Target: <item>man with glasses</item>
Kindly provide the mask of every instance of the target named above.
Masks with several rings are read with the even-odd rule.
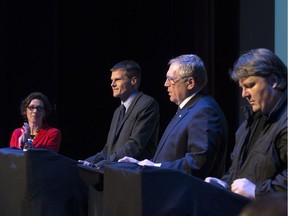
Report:
[[[131,162],[136,163],[142,166],[153,166],[167,168],[174,168],[203,179],[212,174],[216,176],[220,176],[225,172],[226,150],[228,135],[228,129],[226,119],[221,109],[215,100],[203,90],[207,82],[207,76],[204,64],[198,56],[191,54],[179,56],[170,60],[168,65],[170,65],[166,77],[165,86],[170,97],[170,101],[178,105],[178,111],[165,130],[159,143],[155,154],[152,160],[145,159],[141,161],[127,156],[120,159],[119,162]]]

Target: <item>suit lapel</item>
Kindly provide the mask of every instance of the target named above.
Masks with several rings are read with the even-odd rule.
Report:
[[[123,125],[131,113],[140,97],[143,95],[143,92],[139,92],[135,97],[129,107],[128,110],[127,110],[122,122],[117,131],[116,132],[117,125],[117,121],[116,124],[114,125],[115,135],[113,143],[115,143],[119,136],[120,131],[121,133],[122,127]],[[119,119],[120,112],[120,108],[118,108],[117,119]]]
[[[188,109],[181,109],[181,111],[177,112],[171,120],[164,132],[159,143],[157,150],[155,154],[154,158],[155,160],[162,149],[168,138],[170,134],[173,130],[183,118],[187,115],[188,111]]]
[[[207,94],[203,91],[201,91],[198,93],[188,101],[182,109],[177,112],[168,125],[163,134],[159,143],[157,150],[155,154],[154,159],[155,160],[162,149],[168,138],[173,129],[177,126],[180,121],[185,118],[185,117],[189,112],[189,111],[196,103],[199,99],[206,95]]]

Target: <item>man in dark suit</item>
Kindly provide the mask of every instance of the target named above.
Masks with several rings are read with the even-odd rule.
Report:
[[[228,133],[228,129],[226,119],[221,109],[215,100],[210,96],[205,93],[204,88],[207,82],[207,76],[204,64],[198,56],[191,54],[175,57],[169,61],[169,69],[166,75],[165,88],[166,86],[171,101],[178,105],[178,111],[169,124],[163,134],[156,151],[155,155],[151,161],[147,159],[140,161],[131,157],[127,156],[119,160],[119,162],[133,162],[143,166],[152,166],[177,169],[203,179],[212,174],[220,177],[225,172],[225,165]]]
[[[111,85],[114,97],[121,99],[121,105],[115,110],[108,135],[106,144],[102,150],[95,155],[88,158],[84,161],[80,160],[79,162],[85,165],[94,165],[99,166],[106,161],[116,161],[126,155],[137,158],[137,159],[141,160],[148,157],[153,157],[158,143],[159,119],[159,106],[156,100],[142,92],[138,91],[141,79],[141,69],[138,63],[132,60],[124,60],[114,65],[111,70]],[[124,117],[121,116],[124,111]]]

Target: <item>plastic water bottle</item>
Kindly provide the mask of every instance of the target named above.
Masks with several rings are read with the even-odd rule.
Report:
[[[28,149],[32,149],[33,147],[33,139],[29,138],[28,139],[24,145],[23,150],[23,151],[27,151]]]

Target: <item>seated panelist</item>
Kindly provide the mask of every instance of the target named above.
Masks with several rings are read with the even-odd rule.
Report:
[[[58,153],[62,139],[62,135],[60,130],[56,128],[52,127],[48,124],[47,119],[52,110],[52,107],[47,97],[43,93],[39,92],[31,92],[21,103],[20,108],[21,114],[24,120],[24,124],[21,128],[17,128],[13,131],[10,142],[10,147],[26,150],[29,148],[42,148],[50,150]]]

